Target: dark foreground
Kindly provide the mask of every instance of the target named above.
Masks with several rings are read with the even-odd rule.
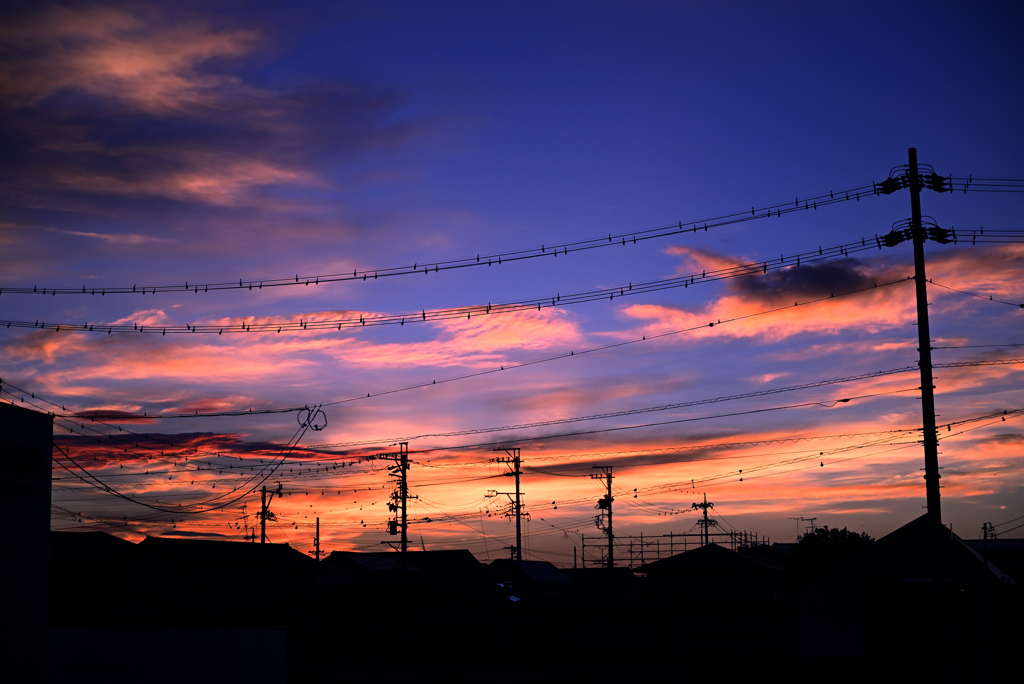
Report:
[[[411,681],[599,681],[606,680],[904,682],[921,681],[1000,682],[1021,680],[1019,655],[1022,642],[1021,550],[991,551],[988,566],[972,546],[922,518],[869,545],[810,554],[763,546],[732,551],[711,545],[647,565],[640,574],[626,569],[558,570],[546,563],[498,561],[484,566],[466,551],[411,552],[403,565],[398,554],[334,553],[319,563],[286,546],[153,538],[136,545],[99,533],[52,533],[49,617],[44,663],[23,662],[27,678],[6,681],[278,682]]]

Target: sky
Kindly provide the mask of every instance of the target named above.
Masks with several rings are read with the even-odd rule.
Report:
[[[595,2],[523,3],[44,3],[6,7],[0,20],[0,353],[1,399],[56,414],[52,528],[105,530],[136,541],[148,534],[242,540],[259,507],[259,486],[277,490],[268,537],[309,552],[318,516],[323,550],[386,550],[391,454],[409,442],[410,543],[418,548],[468,548],[482,560],[506,556],[513,537],[505,450],[521,449],[525,557],[571,565],[575,546],[597,554],[601,467],[612,467],[615,535],[695,533],[695,501],[713,501],[720,530],[746,530],[773,541],[794,541],[799,517],[880,537],[925,512],[912,244],[879,248],[874,240],[911,215],[909,190],[877,195],[871,185],[903,172],[910,148],[940,176],[1024,179],[1024,48],[1017,35],[1024,13],[1015,3]],[[1024,514],[1024,338],[1024,244],[962,239],[979,231],[1019,230],[1022,194],[981,192],[921,193],[923,215],[960,236],[956,244],[925,244],[934,363],[972,365],[936,368],[943,520],[964,538]]]

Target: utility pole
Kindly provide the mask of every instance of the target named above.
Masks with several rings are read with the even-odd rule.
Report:
[[[717,526],[717,521],[708,518],[708,510],[714,508],[714,503],[708,503],[705,492],[703,504],[699,502],[691,504],[691,510],[703,510],[703,519],[697,522],[703,529],[703,546],[709,545],[709,527],[713,526]]]
[[[511,498],[516,527],[516,542],[513,548],[514,559],[520,568],[522,564],[521,513],[522,509],[522,502],[520,485],[521,475],[521,453],[519,448],[509,448],[507,449],[497,449],[493,450],[506,452],[506,457],[495,458],[494,462],[507,464],[511,470],[504,475],[515,477],[515,485],[514,500],[511,493],[494,491],[488,492],[485,496],[507,495]]]
[[[983,553],[984,569],[982,574],[980,598],[981,608],[980,614],[981,676],[981,683],[988,684],[991,680],[991,675],[989,661],[990,646],[989,641],[989,619],[988,615],[989,609],[989,564],[988,541],[990,537],[995,538],[994,526],[989,522],[985,522],[982,527],[983,537]]]
[[[319,516],[316,519],[316,531],[314,539],[314,552],[312,554],[318,562],[321,558],[320,541],[320,531]]]
[[[883,244],[892,247],[906,240],[913,240],[919,343],[919,361],[921,381],[923,430],[922,441],[925,453],[926,502],[929,517],[941,525],[940,494],[937,435],[931,353],[924,251],[924,242],[930,239],[941,244],[956,243],[955,229],[942,229],[929,217],[926,226],[921,213],[920,192],[923,187],[940,193],[952,191],[952,177],[945,178],[938,175],[930,165],[918,165],[916,148],[909,148],[906,174],[897,173],[898,166],[891,171],[889,178],[876,186],[876,194],[890,194],[904,188],[910,188],[912,213],[908,229],[901,229],[908,224],[907,220],[897,222],[887,236],[875,237],[880,249]]]
[[[916,295],[919,339],[919,361],[921,381],[923,424],[923,442],[925,454],[925,470],[927,511],[930,518],[941,524],[939,472],[938,461],[938,443],[936,425],[929,324],[924,253],[924,243],[928,236],[923,229],[920,202],[920,191],[924,183],[919,173],[916,148],[909,148],[909,180],[911,199]]]
[[[268,492],[266,485],[262,485],[261,494],[261,510],[259,514],[261,525],[261,544],[265,544],[267,540],[266,531],[266,524],[268,520],[273,521],[277,519],[275,514],[269,510],[269,505],[275,495],[279,496],[283,496],[282,484],[278,482],[278,488],[269,492],[271,498],[267,498]]]
[[[395,465],[387,467],[390,477],[397,478],[395,488],[390,496],[391,500],[387,505],[396,518],[388,521],[388,532],[391,536],[400,534],[400,553],[402,554],[403,564],[408,545],[408,526],[407,503],[410,498],[414,499],[419,497],[408,495],[408,478],[407,474],[410,467],[408,457],[408,442],[400,442],[398,453],[380,455],[376,458],[395,461]]]
[[[606,562],[609,569],[614,568],[614,538],[612,520],[612,505],[613,499],[611,487],[613,478],[612,471],[612,466],[594,466],[594,468],[598,468],[603,472],[600,474],[591,474],[591,479],[604,479],[606,483],[606,496],[599,500],[596,507],[604,512],[606,519],[605,530],[607,535],[608,541],[607,557]],[[600,529],[602,515],[600,513],[595,521]]]

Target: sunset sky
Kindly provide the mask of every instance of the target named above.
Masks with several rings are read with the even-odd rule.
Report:
[[[794,541],[798,515],[879,537],[925,512],[919,383],[912,244],[877,249],[874,238],[910,216],[909,191],[877,196],[870,189],[906,161],[909,146],[942,176],[1024,179],[1024,12],[1018,4],[745,2],[375,3],[26,3],[0,13],[0,371],[3,401],[57,413],[53,529],[103,529],[133,540],[167,533],[240,540],[260,504],[253,487],[283,488],[268,536],[308,552],[319,515],[324,549],[380,550],[387,536],[388,462],[365,458],[410,442],[411,542],[418,548],[470,548],[481,560],[507,556],[515,527],[502,516],[513,484],[494,449],[522,449],[528,557],[571,565],[574,546],[598,544],[596,466],[613,466],[618,535],[695,532],[691,504],[707,493],[724,529],[750,530],[776,541]],[[926,246],[934,363],[1005,362],[935,370],[944,520],[962,537],[1024,514],[1024,365],[1024,244],[960,241]],[[1024,194],[923,190],[922,214],[958,233],[1021,229]],[[716,278],[741,264],[765,264],[758,275]],[[299,427],[307,412],[272,410],[322,406],[310,430]],[[797,385],[875,375],[791,391]]]

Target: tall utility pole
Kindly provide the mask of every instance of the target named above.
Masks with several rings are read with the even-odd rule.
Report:
[[[283,496],[282,485],[278,482],[278,489],[269,491],[270,497],[268,500],[268,491],[265,485],[262,486],[261,493],[261,509],[259,514],[261,525],[261,543],[266,543],[267,539],[266,532],[266,524],[268,520],[276,520],[276,516],[269,510],[269,505],[275,495],[279,496]]]
[[[705,493],[703,503],[698,502],[691,505],[691,510],[703,510],[703,519],[697,522],[703,527],[703,546],[709,545],[709,526],[717,526],[717,521],[709,519],[708,514],[708,510],[714,508],[714,504],[707,501]]]
[[[377,456],[377,458],[395,461],[396,465],[388,467],[389,475],[397,478],[396,486],[391,495],[391,500],[388,504],[389,510],[397,516],[388,522],[388,533],[392,535],[401,534],[400,551],[404,560],[408,545],[408,526],[407,503],[409,498],[418,498],[408,494],[408,478],[407,474],[409,469],[408,450],[408,442],[400,442],[399,447],[399,452],[395,454],[386,454]]]
[[[604,479],[606,482],[606,496],[600,499],[596,507],[604,512],[606,516],[606,522],[605,529],[608,541],[607,557],[606,562],[609,569],[614,568],[614,541],[612,513],[612,504],[613,500],[612,491],[612,466],[594,466],[594,468],[598,468],[603,472],[600,474],[591,474],[591,479]],[[598,516],[598,522],[600,526],[600,516]]]
[[[508,464],[511,470],[504,474],[515,477],[515,490],[512,502],[516,528],[516,541],[514,549],[514,559],[521,568],[522,560],[521,517],[522,503],[520,486],[521,472],[521,453],[519,448],[510,448],[508,449],[495,449],[495,451],[504,451],[508,456],[494,459],[495,462]],[[510,493],[494,492],[494,495],[504,494],[511,497]]]
[[[316,560],[319,561],[321,556],[320,543],[320,531],[319,516],[316,519],[316,531],[314,539],[314,549],[315,549],[313,554]]]
[[[909,180],[911,201],[916,293],[919,340],[919,361],[921,381],[923,424],[923,442],[925,454],[925,472],[927,509],[929,517],[941,524],[939,472],[938,461],[938,443],[936,425],[929,324],[924,253],[924,243],[928,236],[923,229],[920,202],[920,191],[925,182],[919,174],[916,148],[909,148]]]
[[[921,381],[923,430],[922,441],[925,453],[926,502],[929,518],[941,525],[940,493],[937,438],[931,353],[924,251],[924,242],[930,239],[944,245],[956,241],[955,229],[942,229],[929,218],[926,226],[921,213],[920,192],[923,187],[940,193],[952,191],[952,178],[941,177],[928,165],[918,165],[916,148],[909,148],[906,174],[895,174],[899,166],[890,171],[890,177],[875,187],[878,194],[890,194],[904,188],[910,189],[912,214],[907,229],[900,229],[909,221],[899,221],[887,235],[876,238],[880,249],[883,244],[891,248],[906,240],[913,240],[919,343],[919,361]]]

